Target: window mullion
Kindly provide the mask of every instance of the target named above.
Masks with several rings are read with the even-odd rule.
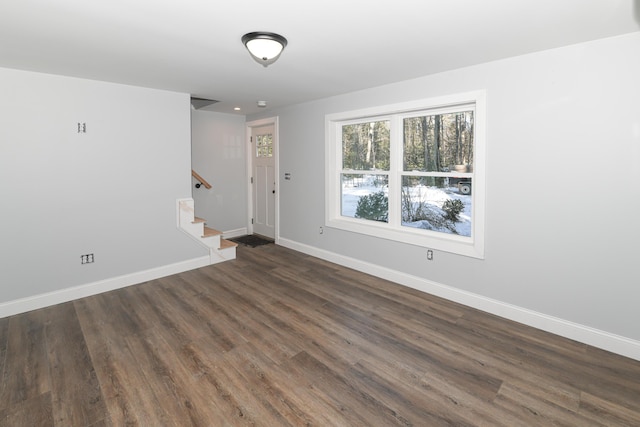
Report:
[[[391,151],[390,156],[389,186],[388,192],[389,202],[389,224],[393,227],[400,227],[401,221],[401,176],[403,164],[402,159],[403,129],[401,116],[396,115],[391,117],[390,148]]]

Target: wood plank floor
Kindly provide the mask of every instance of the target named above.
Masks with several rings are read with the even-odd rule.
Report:
[[[253,248],[238,246],[238,259],[57,306],[0,319],[0,426],[429,426],[640,426],[640,363],[505,320],[274,245]]]

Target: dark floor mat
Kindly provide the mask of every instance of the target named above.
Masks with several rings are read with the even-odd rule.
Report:
[[[254,234],[255,235],[249,235],[228,239],[229,240],[236,243],[251,247],[261,246],[262,245],[274,243],[274,241],[270,239]]]

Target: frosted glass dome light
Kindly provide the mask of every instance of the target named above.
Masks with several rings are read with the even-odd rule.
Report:
[[[253,32],[245,34],[242,38],[242,42],[256,62],[262,64],[265,68],[277,60],[287,44],[287,40],[282,36],[274,33],[264,32]]]

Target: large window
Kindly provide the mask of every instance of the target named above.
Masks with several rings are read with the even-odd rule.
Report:
[[[466,94],[329,115],[326,119],[327,141],[327,226],[480,258],[484,257],[484,92]]]

